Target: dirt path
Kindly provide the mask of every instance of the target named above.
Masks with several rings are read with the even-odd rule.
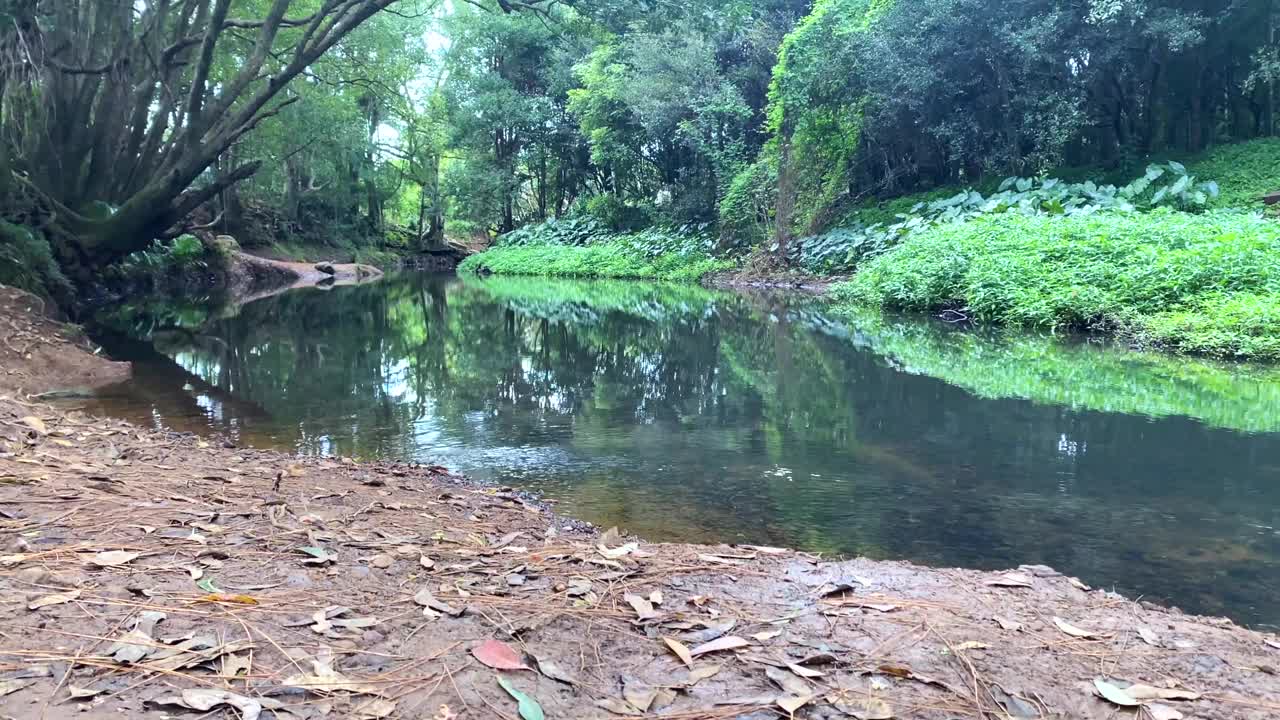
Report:
[[[81,373],[100,379],[119,371],[59,335],[59,327],[27,312],[34,304],[6,291],[0,326],[15,329],[0,358],[0,718],[60,718],[542,718],[801,718],[1280,718],[1280,641],[1213,619],[1186,616],[1083,586],[1044,567],[988,574],[861,560],[837,562],[777,548],[653,544],[583,527],[510,490],[471,485],[441,468],[332,459],[303,460],[86,416],[64,401],[51,406],[30,394],[68,383],[63,369],[34,364],[47,353],[78,358]]]

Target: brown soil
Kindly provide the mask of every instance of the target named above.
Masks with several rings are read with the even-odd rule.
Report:
[[[1221,620],[1188,616],[1085,587],[1046,568],[1028,567],[1010,574],[931,569],[862,559],[834,562],[803,553],[767,548],[652,544],[586,530],[513,491],[470,485],[441,468],[335,459],[302,460],[88,416],[72,407],[32,401],[29,393],[69,383],[59,372],[35,366],[38,341],[56,343],[57,355],[82,354],[51,324],[8,295],[0,322],[46,335],[14,342],[0,377],[0,652],[0,717],[11,718],[396,718],[540,718],[498,683],[537,701],[546,718],[777,718],[816,718],[1274,718],[1280,716],[1280,642]],[[1125,710],[1099,697],[1094,681],[1108,678],[1125,693],[1176,696]],[[81,358],[102,373],[105,361]]]

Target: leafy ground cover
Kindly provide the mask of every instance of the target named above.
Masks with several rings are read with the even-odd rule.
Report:
[[[1114,331],[1137,343],[1183,352],[1268,359],[1280,357],[1280,226],[1253,214],[1223,211],[1199,215],[1162,211],[1145,214],[1126,213],[1064,216],[1002,214],[933,226],[904,240],[900,245],[867,262],[850,282],[837,287],[836,294],[843,302],[918,311],[949,310],[958,318],[987,323],[1053,329],[1098,329]]]
[[[521,275],[696,281],[708,274],[733,268],[734,262],[714,257],[710,251],[713,241],[704,228],[690,227],[673,230],[655,228],[633,233],[614,233],[602,224],[589,218],[571,218],[522,229],[504,236],[494,248],[465,260],[459,268],[461,272]]]

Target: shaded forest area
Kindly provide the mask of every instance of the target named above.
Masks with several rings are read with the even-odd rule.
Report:
[[[584,245],[625,232],[627,252],[652,255],[698,248],[739,259],[756,249],[784,265],[802,264],[821,233],[895,218],[874,205],[889,198],[1042,175],[1050,171],[1093,180],[1131,181],[1154,159],[1180,158],[1275,134],[1280,55],[1278,3],[1093,0],[1067,4],[1036,0],[737,0],[733,2],[337,0],[8,0],[0,10],[0,185],[4,267],[0,279],[68,302],[109,267],[139,252],[200,254],[182,236],[225,234],[288,254],[292,246],[319,242],[356,252],[409,252],[441,247],[447,238],[484,241],[525,227],[525,240]],[[1221,191],[1247,200],[1268,189],[1280,145],[1259,141],[1229,168],[1254,167],[1251,175]],[[827,253],[847,257],[865,237],[827,239]],[[1219,178],[1191,178],[1169,198],[1194,203],[1198,183]]]

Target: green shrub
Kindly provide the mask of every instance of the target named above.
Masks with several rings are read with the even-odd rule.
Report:
[[[0,221],[0,284],[16,287],[46,298],[52,299],[61,304],[69,304],[73,294],[71,285],[61,271],[44,236],[12,223]]]
[[[709,273],[731,268],[733,263],[712,257],[708,250],[713,241],[704,229],[690,228],[683,231],[653,229],[631,234],[613,235],[598,231],[599,225],[593,221],[576,220],[540,225],[510,233],[489,251],[467,258],[458,269],[463,272],[489,272],[498,274],[618,278],[641,278],[694,281]]]
[[[1280,138],[1267,138],[1247,142],[1219,146],[1186,161],[1191,172],[1202,177],[1215,178],[1221,187],[1221,195],[1211,204],[1220,208],[1259,208],[1262,195],[1280,190]]]
[[[1107,212],[1132,212],[1140,208],[1171,207],[1184,210],[1203,210],[1218,194],[1217,183],[1200,181],[1178,162],[1150,165],[1143,176],[1124,186],[1099,185],[1091,181],[1069,183],[1053,178],[1008,178],[986,196],[975,190],[963,190],[951,196],[918,203],[907,212],[896,215],[897,221],[888,225],[878,223],[838,228],[822,234],[801,239],[789,247],[791,261],[812,272],[835,272],[852,270],[865,259],[878,255],[907,237],[939,224],[968,220],[986,215],[1006,214],[1075,216]]]
[[[1046,328],[1115,329],[1133,340],[1179,351],[1266,358],[1280,357],[1280,349],[1268,339],[1276,336],[1275,303],[1280,301],[1280,226],[1250,214],[1223,212],[1195,215],[1164,210],[1146,214],[1125,213],[1065,216],[1003,214],[934,226],[904,240],[899,246],[867,262],[853,280],[836,291],[847,302],[921,311],[948,309],[975,322]]]

